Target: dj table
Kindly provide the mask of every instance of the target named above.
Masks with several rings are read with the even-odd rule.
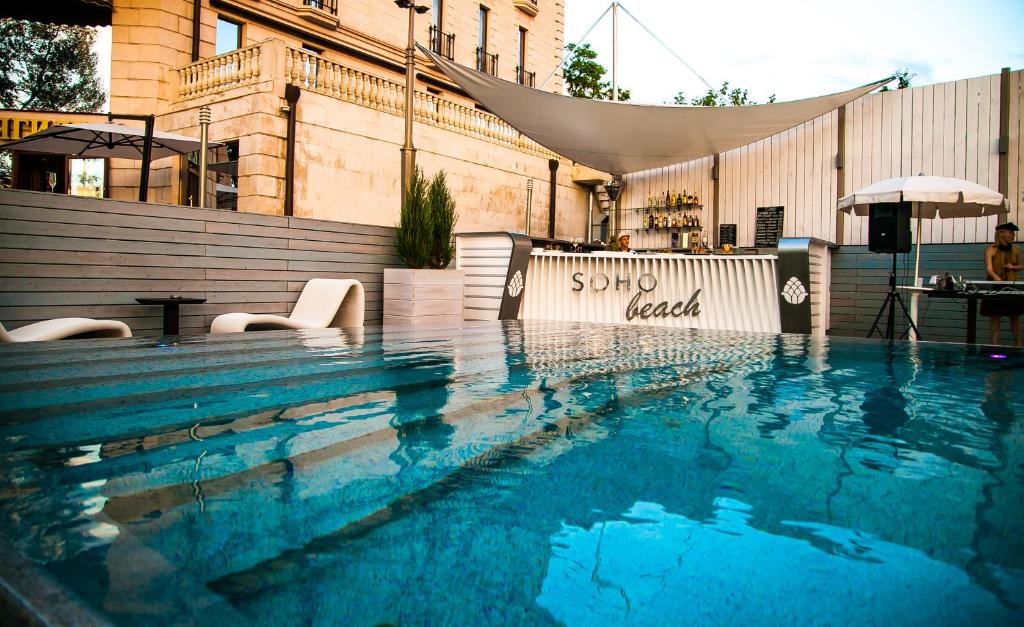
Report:
[[[966,300],[967,306],[967,319],[966,344],[976,344],[977,308],[978,300],[1017,301],[1024,301],[1024,281],[973,281],[965,284],[962,290],[945,290],[914,288],[932,298],[949,298]]]

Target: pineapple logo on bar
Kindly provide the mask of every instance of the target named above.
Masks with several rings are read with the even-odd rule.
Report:
[[[781,293],[785,300],[789,303],[794,305],[802,303],[807,298],[808,293],[804,286],[798,278],[794,276],[788,280]]]
[[[523,291],[524,285],[523,277],[521,271],[517,270],[508,284],[507,289],[510,296],[514,298],[519,296],[519,294]]]

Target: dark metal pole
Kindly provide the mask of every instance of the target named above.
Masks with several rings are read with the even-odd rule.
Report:
[[[123,114],[107,113],[108,121],[116,119],[136,120],[145,122],[145,137],[142,158],[142,164],[140,178],[139,201],[146,202],[148,193],[149,173],[152,151],[153,137],[155,122],[155,115]]]
[[[555,159],[549,159],[550,180],[548,234],[548,239],[555,239],[556,198],[557,178],[556,174],[559,166],[559,161]]]
[[[201,10],[202,0],[193,0],[192,33],[192,39],[191,60],[194,62],[199,60],[200,27],[201,23]]]
[[[139,194],[139,202],[146,202],[148,197],[148,191],[150,168],[152,153],[153,135],[155,123],[155,115],[149,115],[145,117],[145,137],[143,150],[141,172]]]
[[[294,216],[293,202],[294,190],[294,173],[297,109],[297,103],[301,94],[301,89],[295,85],[286,85],[285,92],[285,98],[288,104],[288,121],[286,147],[285,191],[284,216]]]

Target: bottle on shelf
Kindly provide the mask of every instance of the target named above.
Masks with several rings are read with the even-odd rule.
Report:
[[[647,220],[647,228],[653,228],[654,226],[654,222],[656,218],[654,213],[653,210],[652,211],[648,213]]]
[[[664,197],[664,201],[662,205],[662,207],[668,207],[670,201],[670,197],[668,189],[667,191],[666,189]]]
[[[668,213],[664,213],[662,217],[662,225],[660,225],[664,228],[669,228],[669,220]]]
[[[677,218],[677,214],[673,214],[671,223],[671,227],[675,228],[679,226],[679,223]]]
[[[694,226],[699,228],[701,226],[700,223],[699,215],[695,215],[694,218]]]
[[[692,204],[696,206],[699,205],[699,199],[697,195],[696,194],[692,196]]]

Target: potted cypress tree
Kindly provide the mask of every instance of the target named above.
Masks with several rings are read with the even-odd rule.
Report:
[[[463,316],[464,274],[463,270],[447,269],[454,255],[453,233],[458,217],[443,171],[438,172],[428,185],[418,167],[411,178],[396,230],[395,245],[397,254],[408,268],[396,269],[390,268],[384,270],[384,323],[408,325],[461,323]]]

